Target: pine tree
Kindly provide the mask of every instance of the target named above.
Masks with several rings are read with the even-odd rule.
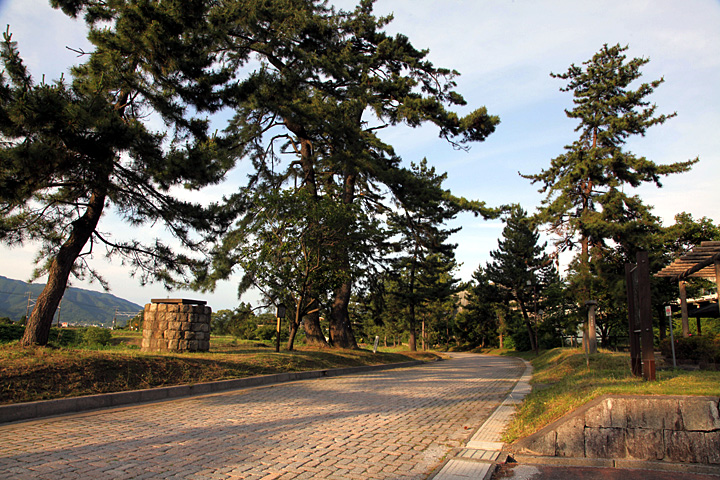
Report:
[[[349,348],[356,346],[348,310],[352,289],[363,269],[374,261],[378,251],[374,217],[387,208],[383,189],[392,195],[401,190],[407,176],[391,146],[381,141],[375,132],[389,126],[403,124],[413,127],[429,122],[438,126],[440,136],[456,146],[482,140],[493,131],[499,120],[480,108],[461,118],[449,108],[465,104],[464,98],[453,91],[455,72],[435,66],[425,59],[427,52],[415,49],[404,35],[390,36],[381,31],[392,18],[377,18],[372,14],[373,0],[363,0],[354,11],[336,11],[320,1],[233,2],[224,3],[226,23],[222,23],[225,34],[227,55],[243,65],[254,54],[261,64],[225,98],[236,113],[228,131],[237,143],[237,152],[252,161],[254,170],[240,195],[252,197],[257,190],[280,188],[306,192],[311,200],[329,199],[350,214],[346,223],[337,223],[338,242],[325,258],[336,266],[342,280],[334,287],[329,312],[331,341],[335,346]]]
[[[173,186],[184,185],[194,188],[219,181],[227,167],[217,140],[208,135],[206,123],[188,114],[188,105],[194,105],[197,111],[215,110],[219,105],[212,86],[222,84],[228,76],[217,68],[215,55],[209,47],[202,17],[207,2],[200,0],[171,5],[158,3],[142,6],[134,2],[53,1],[74,17],[84,12],[90,27],[89,37],[96,47],[85,63],[74,68],[72,82],[36,83],[23,64],[16,46],[7,32],[1,51],[7,77],[0,77],[0,127],[4,141],[0,150],[0,211],[0,240],[14,246],[29,240],[43,243],[38,259],[45,259],[33,276],[48,274],[48,281],[28,321],[22,345],[47,344],[51,322],[71,274],[81,278],[87,274],[107,287],[100,274],[87,261],[103,247],[107,256],[119,256],[141,275],[141,281],[157,280],[170,284],[198,261],[178,253],[159,240],[149,245],[136,240],[116,240],[101,230],[99,222],[108,205],[130,225],[161,222],[184,247],[198,251],[204,235],[216,235],[212,209],[179,199],[169,192]],[[149,112],[157,112],[176,133],[171,137],[149,131],[142,121]]]
[[[501,296],[497,288],[489,279],[484,268],[480,265],[472,275],[472,281],[466,289],[466,303],[461,308],[455,319],[455,329],[458,341],[465,343],[472,347],[482,347],[497,346],[502,333],[500,319],[504,317]]]
[[[526,212],[521,207],[515,207],[506,221],[502,239],[498,240],[498,249],[490,252],[493,262],[487,264],[486,270],[487,278],[495,284],[510,299],[516,302],[521,311],[529,338],[532,350],[538,353],[537,334],[537,316],[534,323],[530,319],[530,313],[534,308],[533,301],[537,301],[538,292],[537,288],[544,269],[552,268],[552,262],[544,252],[545,244],[539,244],[539,234],[536,228],[532,228]]]
[[[398,237],[394,249],[402,253],[391,261],[391,270],[397,274],[400,289],[396,293],[408,307],[409,346],[412,351],[416,350],[416,335],[417,331],[416,310],[422,303],[435,299],[448,297],[454,293],[454,286],[457,282],[448,277],[455,265],[454,258],[454,251],[457,245],[447,243],[448,238],[461,228],[444,229],[445,223],[454,218],[461,210],[459,203],[454,200],[450,192],[442,189],[442,184],[447,175],[437,175],[433,166],[429,168],[424,158],[419,165],[412,164],[412,176],[408,176],[396,200],[396,209],[388,211],[388,222],[392,233]]]
[[[567,117],[580,120],[575,130],[580,133],[579,139],[565,148],[566,152],[552,160],[549,168],[538,174],[522,176],[542,185],[540,192],[547,194],[536,217],[539,222],[549,224],[551,232],[559,237],[558,244],[562,250],[574,247],[579,238],[581,250],[580,255],[581,281],[585,286],[584,300],[588,300],[589,264],[590,246],[612,240],[619,244],[637,243],[637,238],[656,229],[654,218],[638,196],[629,194],[624,187],[637,187],[647,182],[655,183],[659,188],[661,176],[688,171],[697,160],[660,165],[625,150],[624,146],[628,139],[637,135],[644,135],[649,127],[662,124],[676,115],[657,115],[655,104],[650,104],[646,98],[662,83],[663,79],[641,84],[632,90],[631,84],[641,77],[640,68],[650,60],[642,58],[627,59],[624,53],[628,48],[617,45],[610,47],[606,44],[591,60],[584,62],[582,67],[572,64],[566,73],[550,75],[568,82],[560,91],[573,92],[575,108],[566,111]]]

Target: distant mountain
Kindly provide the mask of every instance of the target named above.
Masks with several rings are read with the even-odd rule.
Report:
[[[128,319],[130,313],[139,313],[144,307],[110,294],[71,287],[66,290],[60,306],[59,318],[61,323],[84,325],[97,325],[112,326],[113,318],[117,309],[118,315],[116,325],[124,325]],[[18,321],[21,317],[25,315],[28,307],[28,291],[31,299],[30,312],[34,302],[45,286],[41,284],[32,284],[0,276],[0,317],[8,317],[14,321]]]

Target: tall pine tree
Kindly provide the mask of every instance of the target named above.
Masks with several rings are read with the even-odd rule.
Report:
[[[404,35],[391,36],[381,31],[392,18],[378,18],[373,15],[373,0],[363,0],[352,12],[336,11],[319,0],[250,2],[237,0],[225,3],[225,51],[241,64],[254,55],[259,61],[257,68],[251,72],[247,81],[239,82],[227,100],[237,113],[228,130],[238,144],[237,150],[253,162],[254,171],[241,195],[254,196],[257,191],[278,185],[298,192],[305,191],[309,199],[330,199],[347,212],[348,222],[337,224],[338,238],[343,238],[325,256],[337,269],[341,281],[334,286],[329,311],[331,342],[338,347],[355,347],[348,308],[354,283],[364,266],[375,259],[375,216],[386,207],[386,190],[392,195],[401,189],[407,176],[392,148],[377,136],[377,131],[390,126],[404,124],[413,128],[425,123],[436,124],[441,137],[456,145],[482,140],[493,131],[499,120],[480,108],[461,118],[449,108],[465,104],[464,98],[453,91],[455,72],[435,66],[425,59],[427,52],[415,49]]]
[[[95,46],[86,63],[74,68],[72,82],[36,83],[22,62],[16,45],[7,33],[1,50],[7,77],[0,78],[0,128],[4,141],[0,149],[0,209],[4,213],[0,225],[0,240],[12,245],[34,240],[43,244],[38,258],[44,260],[34,275],[48,274],[47,285],[38,298],[21,344],[47,344],[51,322],[71,274],[82,278],[85,274],[104,282],[87,260],[103,248],[106,256],[119,256],[142,274],[142,281],[157,280],[170,283],[196,262],[187,256],[179,254],[158,239],[147,245],[135,239],[114,239],[100,229],[100,220],[108,206],[131,226],[160,222],[188,249],[198,249],[201,239],[192,232],[215,236],[210,210],[175,197],[169,190],[178,185],[197,187],[219,181],[228,165],[220,154],[219,142],[207,134],[207,123],[189,114],[189,104],[199,111],[219,108],[214,88],[227,80],[227,73],[219,69],[203,19],[209,3],[204,0],[181,2],[111,2],[53,0],[53,5],[74,16],[84,13],[90,28],[89,38]],[[156,112],[175,131],[173,136],[149,132],[143,121],[150,112]]]
[[[606,45],[582,66],[571,65],[567,72],[550,76],[568,81],[561,91],[573,93],[575,107],[566,111],[567,117],[580,120],[575,130],[581,134],[577,140],[565,148],[566,152],[552,160],[550,167],[538,174],[522,176],[542,185],[540,192],[547,194],[536,217],[539,222],[549,224],[551,232],[559,237],[558,244],[564,250],[580,244],[580,267],[584,293],[583,300],[588,300],[590,246],[612,240],[619,244],[637,243],[637,237],[655,229],[654,218],[638,196],[630,194],[626,187],[637,187],[647,182],[655,183],[659,188],[661,176],[688,171],[697,160],[660,165],[625,150],[625,145],[629,138],[645,134],[648,128],[662,124],[675,115],[656,115],[656,105],[648,103],[647,97],[662,83],[662,79],[630,87],[641,75],[640,68],[650,60],[642,58],[627,59],[624,53],[628,47]]]

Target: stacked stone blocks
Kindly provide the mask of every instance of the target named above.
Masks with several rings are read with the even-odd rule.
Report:
[[[150,303],[145,305],[144,313],[142,351],[161,352],[165,351],[176,352],[184,352],[209,351],[210,343],[210,324],[212,308],[205,306],[205,302],[182,299],[165,299],[161,300],[154,300]]]
[[[535,434],[520,440],[511,447],[513,451],[520,454],[545,456],[606,459],[622,459],[681,463],[720,464],[720,397],[665,396],[633,396],[609,395],[596,400],[546,427]]]

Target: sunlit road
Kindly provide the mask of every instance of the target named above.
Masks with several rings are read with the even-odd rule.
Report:
[[[499,404],[526,368],[519,359],[455,353],[452,359],[417,367],[351,376],[325,378],[53,418],[0,426],[0,478],[107,479],[179,478],[184,479],[426,479],[452,449],[462,446]]]

